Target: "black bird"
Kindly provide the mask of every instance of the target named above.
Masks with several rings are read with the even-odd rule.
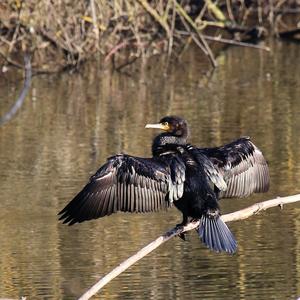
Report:
[[[260,150],[246,136],[221,147],[211,148],[198,148],[187,143],[188,133],[188,126],[185,120],[176,116],[166,116],[157,124],[147,124],[146,128],[161,128],[164,132],[155,137],[152,147],[153,158],[143,158],[122,154],[110,157],[104,165],[91,177],[89,182],[65,208],[59,213],[64,223],[73,224],[109,215],[118,211],[129,212],[150,212],[169,207],[173,204],[182,212],[183,216],[182,226],[192,219],[201,219],[198,232],[202,240],[209,248],[218,252],[223,251],[233,254],[236,250],[237,244],[234,237],[226,225],[221,219],[218,202],[219,198],[244,197],[256,192],[267,192],[269,185],[269,173],[267,164]]]

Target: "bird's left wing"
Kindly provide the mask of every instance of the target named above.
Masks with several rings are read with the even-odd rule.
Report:
[[[64,223],[72,224],[109,215],[118,211],[129,212],[152,212],[169,206],[171,202],[180,196],[183,183],[180,179],[180,165],[173,160],[166,160],[170,163],[165,163],[164,159],[154,158],[140,158],[122,154],[111,157],[90,179],[89,183],[78,194],[59,214],[61,215],[60,220],[64,220]],[[171,163],[175,164],[172,172],[170,165]],[[168,199],[167,195],[172,195],[172,199]]]
[[[269,187],[269,171],[267,163],[262,153],[252,142],[249,137],[243,137],[221,147],[196,149],[202,154],[206,156],[213,164],[217,169],[219,174],[222,175],[227,186],[225,190],[216,186],[221,190],[220,197],[222,198],[239,197],[246,197],[253,193],[266,192]]]

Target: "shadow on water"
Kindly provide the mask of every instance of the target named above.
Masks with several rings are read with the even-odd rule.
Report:
[[[156,121],[166,114],[177,114],[185,117],[191,125],[191,142],[203,146],[216,146],[247,134],[264,152],[270,164],[272,186],[268,193],[241,200],[224,200],[222,204],[223,212],[234,211],[258,201],[300,192],[300,101],[300,64],[296,63],[300,55],[300,49],[297,45],[278,43],[271,54],[250,49],[232,48],[218,57],[219,68],[208,78],[203,76],[203,66],[197,59],[197,52],[186,53],[185,67],[175,67],[167,77],[162,75],[161,65],[155,62],[151,68],[131,77],[109,72],[91,69],[83,73],[70,76],[66,74],[33,78],[31,94],[15,119],[0,129],[0,297],[11,297],[27,296],[31,299],[69,299],[77,297],[99,278],[144,245],[176,224],[182,218],[177,210],[146,215],[117,214],[107,218],[71,227],[59,225],[56,214],[81,188],[87,179],[108,156],[120,152],[141,156],[150,156],[151,140],[155,133],[144,129],[145,123]],[[300,205],[289,205],[282,211],[273,209],[247,220],[229,224],[239,243],[238,253],[233,256],[212,253],[201,244],[194,232],[190,232],[188,243],[175,238],[155,251],[105,287],[102,293],[104,299],[294,299],[300,295],[300,241],[298,235],[300,228]],[[0,78],[0,114],[6,111],[17,94],[19,86],[6,85]]]

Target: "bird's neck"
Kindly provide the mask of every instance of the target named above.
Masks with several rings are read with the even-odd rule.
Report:
[[[153,156],[158,156],[166,152],[173,151],[177,151],[177,147],[180,145],[186,145],[187,141],[187,139],[185,136],[183,137],[171,135],[167,133],[162,133],[155,138],[152,145],[152,152]]]

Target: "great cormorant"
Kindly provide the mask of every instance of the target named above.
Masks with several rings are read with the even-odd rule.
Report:
[[[201,220],[198,232],[202,240],[209,248],[218,252],[223,251],[235,253],[237,245],[235,239],[225,223],[220,219],[219,198],[244,197],[256,192],[267,192],[269,185],[269,173],[267,164],[261,152],[251,141],[248,137],[240,138],[222,147],[210,148],[199,148],[187,143],[188,133],[187,121],[177,116],[168,116],[161,119],[158,124],[147,124],[146,128],[161,128],[164,132],[155,137],[152,147],[153,158],[143,158],[122,154],[110,157],[104,165],[92,176],[87,184],[67,206],[59,213],[64,223],[73,224],[109,215],[118,211],[129,212],[151,212],[174,205],[183,213],[183,220],[180,225],[185,225],[189,220],[196,219]]]

